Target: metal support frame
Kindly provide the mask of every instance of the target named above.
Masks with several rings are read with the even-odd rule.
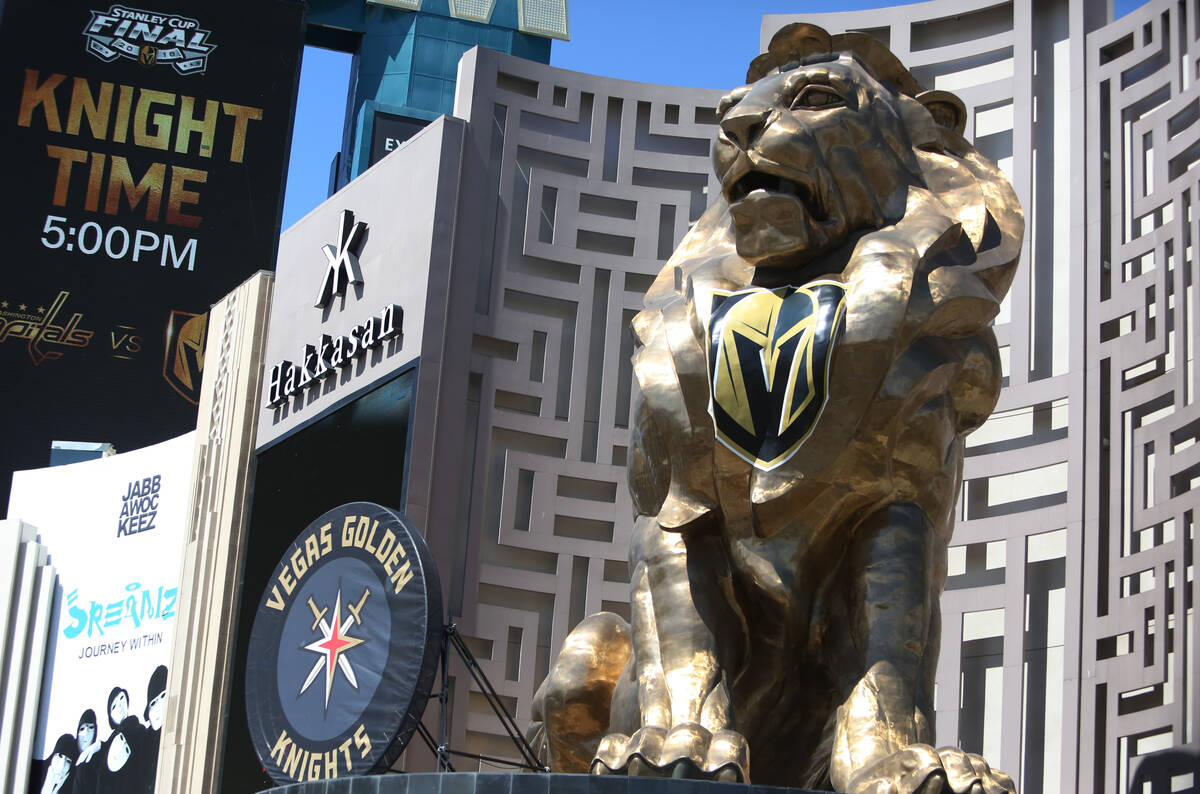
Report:
[[[417,732],[437,758],[437,772],[455,771],[449,756],[458,756],[531,771],[549,773],[550,769],[540,761],[529,743],[519,729],[513,716],[509,714],[484,672],[458,632],[455,624],[448,624],[443,628],[441,648],[441,689],[437,696],[440,705],[439,736],[435,747],[432,736],[423,724],[418,724]],[[516,761],[450,749],[448,745],[449,657],[451,648],[456,652],[519,752],[522,760]]]

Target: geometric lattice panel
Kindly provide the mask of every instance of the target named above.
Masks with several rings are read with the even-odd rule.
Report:
[[[1196,80],[1200,50],[1195,3],[1154,2],[1089,38],[1087,96],[1098,123],[1088,131],[1088,170],[1097,177],[1088,185],[1089,253],[1096,252],[1088,286],[1088,438],[1096,453],[1089,458],[1090,505],[1084,563],[1082,656],[1088,673],[1081,690],[1081,732],[1094,735],[1092,765],[1080,768],[1080,788],[1114,791],[1200,790],[1200,759],[1194,689],[1198,663],[1193,605],[1197,510],[1200,492],[1200,413],[1197,404],[1194,346],[1197,339],[1196,201],[1200,199],[1200,88]]]
[[[468,149],[486,164],[458,221],[478,226],[480,261],[473,285],[472,334],[455,574],[450,584],[450,611],[521,725],[528,720],[530,699],[570,629],[587,614],[604,609],[628,614],[628,547],[633,515],[624,476],[629,440],[632,341],[627,328],[654,276],[718,186],[708,160],[720,92],[636,84],[560,70],[483,50],[459,84],[460,114],[471,122]],[[452,740],[456,746],[487,755],[512,757],[512,746],[479,696],[459,694],[454,700]]]

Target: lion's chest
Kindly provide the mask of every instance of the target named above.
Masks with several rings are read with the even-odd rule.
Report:
[[[717,441],[756,470],[771,471],[789,462],[815,431],[830,398],[829,379],[835,352],[845,323],[846,287],[837,281],[821,280],[800,287],[760,288],[712,292],[706,335],[710,412]]]
[[[888,386],[904,346],[898,343],[905,316],[904,301],[880,301],[856,282],[825,279],[799,286],[697,291],[695,305],[711,309],[701,320],[708,389],[708,417],[713,427],[715,484],[725,520],[766,538],[781,532],[815,541],[841,526],[868,506],[890,498],[895,487],[894,437],[906,411]]]

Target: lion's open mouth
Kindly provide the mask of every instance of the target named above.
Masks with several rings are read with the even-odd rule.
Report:
[[[813,190],[805,184],[783,177],[759,171],[749,171],[728,187],[725,193],[732,204],[747,197],[755,191],[762,190],[770,193],[794,195],[817,221],[824,221],[824,212]]]

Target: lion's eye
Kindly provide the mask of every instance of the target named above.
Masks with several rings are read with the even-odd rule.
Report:
[[[799,93],[791,105],[792,109],[825,109],[845,104],[844,98],[835,90],[828,86],[816,85],[807,85]]]

